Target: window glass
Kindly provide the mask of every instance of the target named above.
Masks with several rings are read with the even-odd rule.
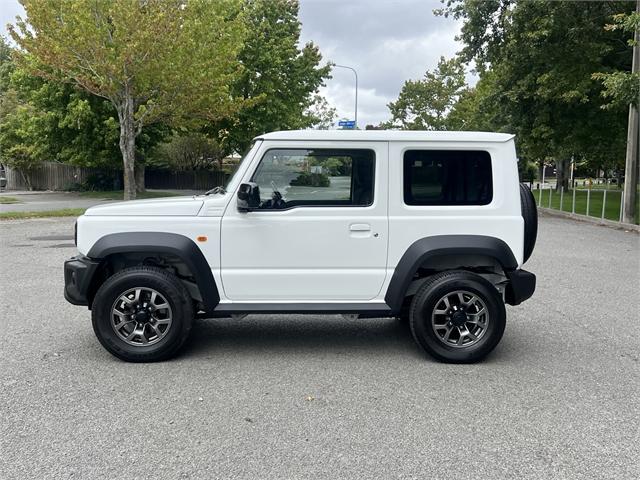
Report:
[[[403,165],[404,173],[404,200],[406,205],[485,205],[490,203],[492,199],[492,178],[491,159],[488,152],[482,151],[415,150],[407,150],[404,155]]]
[[[261,209],[280,209],[301,206],[367,206],[373,203],[374,165],[375,154],[372,150],[356,149],[333,150],[329,149],[273,149],[266,152],[252,179],[260,188]]]

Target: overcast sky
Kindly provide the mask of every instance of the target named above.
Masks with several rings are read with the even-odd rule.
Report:
[[[387,103],[395,100],[405,79],[419,79],[427,69],[432,69],[441,55],[449,57],[461,48],[454,38],[460,26],[453,20],[434,16],[432,10],[441,6],[439,0],[300,0],[300,19],[302,23],[302,42],[312,41],[319,46],[325,60],[355,68],[358,72],[359,82],[358,123],[362,129],[367,124],[375,124],[388,119]],[[322,92],[341,117],[353,118],[354,108],[354,75],[350,70],[336,68]],[[6,36],[6,23],[14,21],[15,15],[24,13],[16,0],[0,0],[1,33]]]

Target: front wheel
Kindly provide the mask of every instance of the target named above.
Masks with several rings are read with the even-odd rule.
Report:
[[[150,362],[164,360],[174,356],[185,342],[190,332],[194,314],[190,295],[182,283],[173,275],[159,268],[142,266],[122,270],[111,277],[101,286],[96,295],[92,307],[92,322],[95,334],[102,345],[113,355],[123,360],[133,362]]]
[[[438,274],[426,280],[414,297],[410,307],[409,318],[411,329],[415,340],[425,351],[438,360],[450,363],[471,363],[481,360],[493,350],[502,338],[506,321],[505,307],[500,294],[492,284],[479,275],[464,271],[451,271]]]

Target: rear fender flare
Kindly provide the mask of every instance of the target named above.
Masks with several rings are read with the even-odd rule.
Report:
[[[504,241],[494,237],[475,235],[442,235],[422,238],[413,243],[402,256],[395,269],[385,296],[385,301],[393,312],[400,312],[407,290],[417,271],[428,260],[439,256],[464,255],[477,255],[495,258],[505,272],[516,269],[518,264],[510,248]]]

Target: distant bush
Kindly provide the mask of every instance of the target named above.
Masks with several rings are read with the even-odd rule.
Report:
[[[293,186],[302,186],[325,187],[330,187],[330,180],[328,176],[324,174],[303,172],[295,179],[291,180],[290,185]]]
[[[67,191],[76,191],[80,192],[87,191],[110,191],[115,189],[113,174],[95,173],[89,175],[86,181],[82,182],[74,182],[67,187]]]

